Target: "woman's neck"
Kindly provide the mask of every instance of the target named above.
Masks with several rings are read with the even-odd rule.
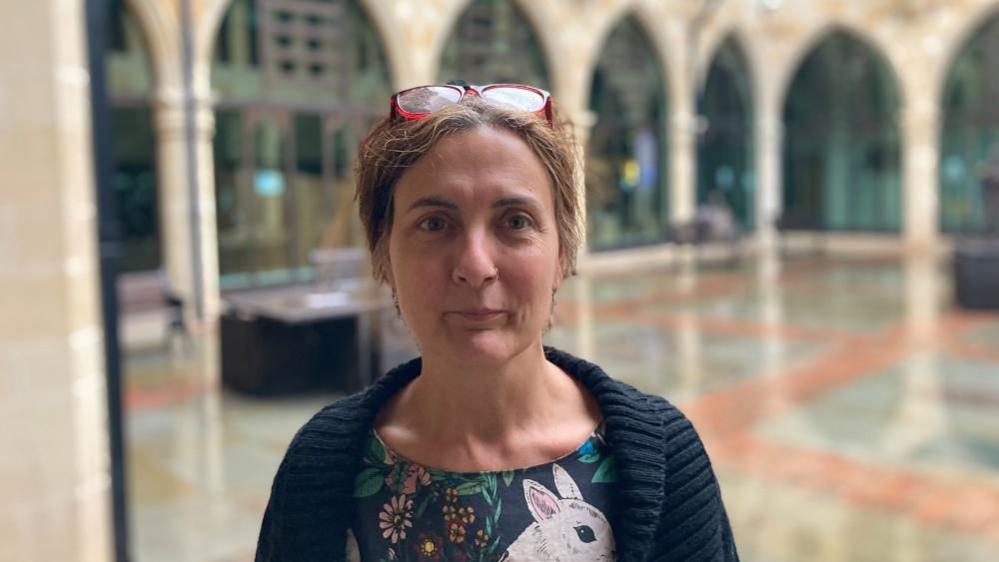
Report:
[[[547,360],[540,343],[500,365],[472,367],[429,354],[424,354],[421,375],[400,392],[385,408],[381,421],[375,424],[382,438],[399,453],[415,461],[450,469],[487,469],[491,465],[527,465],[552,459],[582,442],[599,419],[599,409],[581,385]],[[441,451],[442,459],[413,457],[414,450]]]
[[[565,399],[559,395],[571,384],[571,380],[556,367],[547,361],[540,344],[529,348],[507,361],[494,365],[473,365],[446,357],[438,357],[431,354],[424,354],[421,375],[414,382],[410,398],[419,409],[419,419],[431,435],[475,437],[482,440],[495,440],[512,431],[522,431],[529,425],[543,423],[554,405]]]

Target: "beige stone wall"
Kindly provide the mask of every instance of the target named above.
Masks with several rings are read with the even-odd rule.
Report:
[[[653,41],[670,91],[670,206],[674,221],[684,220],[693,214],[696,188],[695,93],[719,42],[734,33],[747,54],[755,93],[758,189],[757,218],[761,243],[773,242],[772,222],[780,211],[780,164],[783,99],[800,60],[831,30],[847,29],[884,56],[893,70],[902,96],[904,231],[904,243],[915,250],[936,246],[940,240],[937,224],[938,108],[946,73],[953,58],[974,28],[999,12],[998,0],[514,0],[531,22],[547,56],[553,92],[565,111],[584,129],[593,120],[587,113],[590,79],[607,34],[622,17],[634,15]],[[435,81],[439,57],[452,26],[471,0],[358,0],[382,36],[394,87],[401,88]],[[155,99],[164,113],[178,112],[182,89],[178,24],[179,0],[129,0],[129,5],[146,32],[157,79]],[[195,94],[203,114],[211,111],[209,62],[214,38],[230,0],[191,0],[195,39]],[[170,205],[184,209],[188,202],[181,199],[164,206],[164,247],[168,269],[183,293],[192,291],[190,220],[184,213],[169,211]],[[211,162],[200,159],[202,254],[214,256],[215,239]],[[161,187],[171,197],[186,198],[184,163],[178,160],[183,151],[175,146],[160,149]],[[208,117],[199,119],[199,153],[209,155],[213,124]],[[202,283],[211,295],[217,282],[217,265],[205,262]],[[161,126],[162,139],[176,138],[176,129]],[[218,304],[210,301],[206,309],[213,312]]]
[[[24,561],[100,561],[110,559],[108,456],[96,246],[95,202],[90,135],[89,85],[85,58],[83,2],[67,0],[2,3],[0,19],[13,23],[0,36],[0,165],[5,177],[0,186],[0,449],[0,497],[0,559]]]

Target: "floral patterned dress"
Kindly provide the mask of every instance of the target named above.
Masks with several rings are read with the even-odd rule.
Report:
[[[614,536],[609,522],[614,520],[615,463],[601,425],[575,451],[555,461],[527,468],[502,471],[452,472],[428,467],[406,460],[386,446],[372,429],[362,467],[355,481],[355,518],[351,530],[358,548],[350,558],[364,562],[415,561],[501,561],[584,560],[588,561],[615,560]]]

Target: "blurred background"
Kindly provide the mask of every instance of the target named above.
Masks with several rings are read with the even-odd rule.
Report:
[[[460,78],[472,83],[523,82],[550,90],[585,152],[587,239],[576,276],[563,287],[548,343],[593,360],[622,381],[669,398],[693,419],[712,457],[743,560],[753,562],[832,561],[993,561],[999,559],[999,1],[979,0],[39,0],[4,3],[0,53],[0,302],[0,560],[250,561],[272,478],[292,434],[321,406],[358,389],[416,351],[382,287],[373,286],[353,196],[353,161],[358,141],[400,88]]]

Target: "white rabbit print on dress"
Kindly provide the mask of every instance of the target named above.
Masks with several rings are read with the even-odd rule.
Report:
[[[383,443],[373,429],[354,485],[353,541],[349,541],[350,559],[368,562],[479,562],[614,561],[614,538],[608,521],[616,520],[615,493],[617,479],[615,456],[604,438],[602,423],[577,449],[553,461],[529,467],[497,471],[453,472],[409,461]]]
[[[529,562],[612,561],[616,559],[614,535],[607,519],[601,511],[585,501],[578,486],[567,471],[557,464],[552,464],[557,495],[538,482],[530,479],[523,479],[524,498],[534,520],[508,548],[502,560],[506,562]]]

